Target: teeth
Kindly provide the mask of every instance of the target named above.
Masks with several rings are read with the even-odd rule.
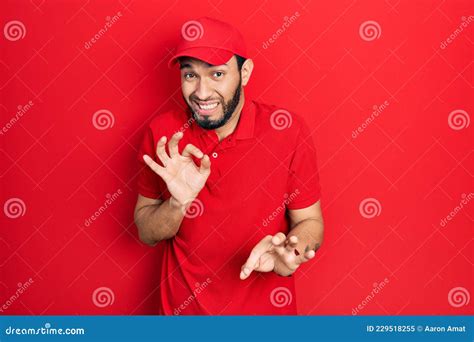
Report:
[[[215,104],[207,105],[198,104],[200,108],[201,109],[205,110],[209,110],[213,109],[217,107],[218,103],[213,103]]]

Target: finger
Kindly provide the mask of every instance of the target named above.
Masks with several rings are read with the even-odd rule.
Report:
[[[178,132],[174,134],[173,134],[168,145],[170,156],[172,158],[179,154],[178,148],[178,144],[179,140],[183,137],[183,133],[182,132]]]
[[[274,236],[273,237],[271,241],[273,246],[274,250],[280,255],[284,253],[285,249],[286,236],[281,231]]]
[[[209,174],[210,172],[211,163],[210,159],[208,155],[204,155],[204,156],[201,161],[201,166],[200,164],[199,172],[202,174]]]
[[[311,249],[310,250],[305,252],[299,259],[298,265],[299,264],[301,264],[310,260],[314,258],[315,254],[315,251]]]
[[[287,240],[287,244],[285,248],[286,250],[290,252],[294,252],[296,247],[298,243],[298,239],[297,236],[292,236],[288,239]]]
[[[144,162],[157,174],[164,180],[166,180],[167,175],[166,170],[165,168],[161,166],[157,163],[149,156],[145,154],[143,156]]]
[[[286,236],[281,231],[274,236],[273,237],[271,241],[272,241],[273,246],[278,247],[283,247],[286,240]]]
[[[192,155],[199,159],[203,158],[203,152],[198,148],[192,144],[187,144],[184,149],[182,153],[182,156],[186,157],[190,157]]]
[[[158,157],[165,167],[166,167],[167,163],[170,159],[165,149],[166,142],[167,140],[166,136],[162,136],[164,137],[161,137],[157,144],[156,153]]]
[[[246,262],[242,267],[240,275],[240,279],[245,280],[257,266],[258,261],[263,254],[269,250],[272,245],[272,235],[268,235],[262,239],[252,250]]]

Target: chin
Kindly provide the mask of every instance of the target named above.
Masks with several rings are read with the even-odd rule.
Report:
[[[199,122],[206,123],[216,123],[220,121],[223,117],[223,115],[222,113],[210,115],[201,115],[195,112],[194,111],[194,115],[195,119]]]

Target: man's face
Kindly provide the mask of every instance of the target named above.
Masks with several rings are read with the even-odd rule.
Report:
[[[192,58],[186,58],[180,59],[181,73],[181,80],[182,94],[196,121],[203,129],[215,129],[221,127],[226,124],[231,117],[240,101],[241,89],[241,75],[237,65],[236,57],[234,55],[226,64],[220,65],[210,65],[200,60]]]

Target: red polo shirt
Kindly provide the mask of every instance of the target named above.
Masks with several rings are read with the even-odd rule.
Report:
[[[181,130],[185,133],[179,144],[180,153],[187,143],[192,143],[211,158],[211,173],[204,187],[184,218],[176,236],[165,241],[163,263],[160,287],[161,301],[160,313],[168,315],[200,315],[204,314],[221,315],[263,315],[296,314],[296,301],[293,277],[282,277],[273,272],[266,273],[254,272],[245,281],[239,278],[241,268],[253,247],[268,234],[274,235],[278,232],[289,233],[289,222],[284,209],[298,209],[308,207],[320,199],[320,189],[316,153],[309,129],[302,119],[293,113],[246,99],[238,124],[234,132],[220,142],[214,130],[204,130],[193,120],[188,112],[179,110],[158,114],[148,126],[137,159],[143,166],[138,178],[138,192],[145,197],[165,200],[170,197],[165,184],[143,161],[142,155],[146,153],[160,163],[155,151],[158,140],[165,135],[169,140],[175,132]]]

